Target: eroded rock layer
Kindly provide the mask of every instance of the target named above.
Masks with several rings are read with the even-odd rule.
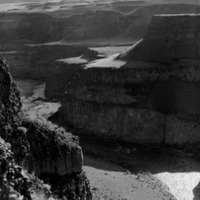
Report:
[[[199,42],[200,38],[199,31],[200,19],[200,15],[196,14],[182,14],[178,15],[158,15],[153,17],[148,30],[144,38],[141,42],[128,52],[125,53],[125,55],[121,55],[121,59],[132,60],[137,60],[151,62],[157,62],[167,64],[171,64],[180,60],[181,59],[199,59],[200,54],[199,51]]]
[[[1,57],[0,62],[0,84],[1,90],[0,101],[1,107],[0,111],[2,116],[0,126],[0,160],[1,158],[0,167],[1,172],[0,181],[2,183],[0,186],[1,190],[0,194],[2,198],[6,200],[11,198],[10,196],[15,195],[14,199],[18,199],[17,195],[22,195],[26,199],[47,199],[52,196],[56,199],[69,199],[74,200],[79,199],[83,200],[92,198],[89,187],[89,183],[82,169],[83,159],[81,147],[78,144],[78,139],[70,134],[61,129],[50,127],[50,125],[41,124],[37,122],[28,121],[21,118],[19,114],[21,105],[19,92],[8,71],[8,67],[5,61]],[[43,187],[44,183],[35,177],[38,177],[46,183],[51,184],[47,188],[47,192]],[[41,191],[37,191],[38,186]],[[27,176],[24,178],[24,172]],[[16,167],[18,163],[20,167]]]
[[[87,134],[99,137],[122,140],[136,143],[157,145],[164,144],[182,147],[197,147],[200,141],[200,137],[199,132],[200,128],[199,119],[200,110],[199,91],[200,93],[199,42],[199,27],[200,19],[199,15],[163,15],[154,17],[144,38],[125,53],[119,56],[118,59],[123,59],[126,63],[118,69],[110,68],[89,68],[85,70],[79,70],[78,74],[73,76],[74,80],[67,83],[63,91],[63,104],[60,110],[60,121],[64,121],[67,126],[81,134]],[[59,119],[59,113],[54,117]]]
[[[19,91],[14,83],[10,74],[8,71],[8,67],[5,61],[0,57],[0,66],[1,70],[0,79],[0,125],[3,126],[10,123],[14,123],[21,108],[20,96]]]

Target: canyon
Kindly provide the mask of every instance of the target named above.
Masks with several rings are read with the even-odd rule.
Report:
[[[108,58],[85,45],[72,44],[73,38],[66,39],[66,34],[59,27],[65,28],[68,19],[72,25],[81,24],[88,24],[87,20],[83,23],[78,18],[85,19],[82,15],[78,16],[64,16],[61,20],[58,14],[56,18],[50,13],[2,13],[2,19],[9,22],[12,26],[5,24],[0,32],[2,40],[1,52],[9,62],[11,72],[14,77],[38,79],[46,82],[46,88],[45,93],[46,97],[55,101],[62,101],[62,106],[59,112],[51,118],[77,134],[92,135],[106,139],[113,138],[134,143],[157,145],[163,144],[181,147],[198,146],[199,138],[198,134],[199,126],[198,118],[199,112],[198,93],[199,89],[198,84],[199,79],[198,60],[199,56],[198,49],[198,28],[199,22],[198,5],[167,5],[153,5],[140,7],[136,12],[142,11],[146,14],[141,16],[140,20],[144,21],[148,13],[148,18],[143,27],[139,37],[135,37],[137,30],[134,26],[135,33],[131,37],[138,41],[125,52]],[[109,35],[101,37],[109,40]],[[97,11],[94,18],[99,19]],[[55,29],[61,35],[54,34]],[[85,36],[81,39],[87,41],[87,37]],[[115,17],[108,18],[117,21]],[[132,22],[138,19],[134,16]],[[36,33],[30,33],[33,28]],[[98,42],[98,34],[95,33],[96,38]],[[178,14],[180,13],[194,13],[192,14]],[[79,58],[79,62],[72,61]],[[99,11],[108,13],[112,11]],[[35,23],[39,20],[41,24]],[[9,38],[13,39],[7,43]],[[108,23],[105,27],[110,27]],[[124,38],[129,38],[127,34]],[[106,17],[105,13],[101,16]],[[125,19],[126,22],[131,20]]]
[[[104,158],[109,156],[108,160],[115,163],[122,159],[120,164],[137,174],[139,169],[148,170],[161,180],[168,183],[168,173],[163,176],[162,171],[197,172],[190,177],[196,177],[192,187],[188,189],[188,194],[184,194],[188,199],[192,199],[192,191],[198,182],[198,170],[199,163],[188,158],[183,159],[175,156],[165,155],[165,151],[184,152],[199,159],[200,126],[199,117],[200,112],[199,91],[199,29],[200,21],[198,1],[184,2],[176,1],[172,3],[160,0],[154,2],[150,1],[104,2],[86,2],[82,3],[62,1],[62,3],[54,2],[41,4],[36,2],[29,4],[16,5],[0,13],[0,53],[5,57],[9,64],[11,73],[15,79],[33,79],[45,84],[45,99],[40,97],[30,100],[32,104],[45,107],[49,101],[61,106],[58,111],[52,116],[47,115],[52,122],[65,128],[51,127],[51,123],[40,123],[18,117],[21,106],[20,96],[11,78],[7,78],[12,84],[13,104],[3,100],[1,119],[3,130],[2,143],[10,143],[15,156],[15,162],[20,165],[26,170],[50,185],[53,194],[52,198],[61,198],[65,196],[70,199],[92,199],[89,182],[82,169],[83,161],[82,150],[79,144],[77,134],[86,155],[86,164],[88,160],[88,155],[93,155]],[[150,181],[150,186],[155,181],[157,198],[163,195],[168,199],[178,198],[182,199],[180,190],[173,192],[174,196],[168,193],[167,189],[163,189],[152,177],[144,175],[145,183]],[[24,127],[26,131],[23,147],[28,151],[26,156],[18,149],[19,145],[11,136],[16,132],[23,132]],[[118,177],[117,173],[108,173],[110,177],[106,178],[107,171],[99,172],[109,183],[113,176]],[[180,164],[187,163],[186,167],[175,168]],[[137,176],[130,175],[131,179],[137,182]],[[168,165],[172,163],[171,158],[175,160],[172,169]],[[88,176],[96,176],[94,168],[89,168],[94,173]],[[93,188],[93,194],[97,194],[99,189]],[[7,91],[6,87],[1,93],[2,97]],[[158,151],[164,151],[164,158],[160,155]],[[160,163],[165,163],[167,167],[160,167]],[[170,183],[170,193],[174,183]],[[89,163],[95,162],[89,157]],[[102,148],[100,153],[96,148]],[[139,181],[144,177],[139,175]],[[42,187],[42,181],[37,182]],[[149,161],[148,156],[154,158]],[[90,179],[93,185],[95,180]],[[2,60],[3,66],[7,64]],[[188,170],[193,164],[194,168]],[[89,170],[87,165],[84,169]],[[127,177],[123,180],[129,181]]]

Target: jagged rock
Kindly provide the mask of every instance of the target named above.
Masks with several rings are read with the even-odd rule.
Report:
[[[13,123],[14,123],[18,116],[18,114],[21,108],[20,94],[9,72],[8,71],[8,66],[4,59],[3,60],[1,56],[0,58],[0,126],[2,127],[8,124]]]
[[[68,175],[72,173],[78,173],[82,171],[82,167],[83,161],[81,148],[77,144],[77,138],[73,136],[69,133],[66,133],[63,129],[59,128],[55,129],[43,124],[38,123],[40,122],[23,121],[23,124],[28,130],[25,137],[24,136],[19,137],[23,142],[23,138],[26,138],[25,141],[27,152],[28,154],[27,159],[25,162],[29,171],[37,174],[38,176],[42,174],[52,174],[60,176]]]
[[[0,199],[3,200],[19,200],[23,198],[24,199],[31,200],[33,196],[34,196],[33,191],[37,193],[36,191],[36,187],[41,187],[41,191],[43,183],[38,180],[37,180],[32,176],[28,174],[19,166],[15,164],[14,157],[13,153],[11,151],[3,139],[0,138],[0,189],[1,187],[0,194]],[[43,189],[44,195],[45,197],[45,193]]]
[[[3,58],[0,58],[0,111],[0,136],[4,139],[0,139],[0,199],[4,200],[20,199],[20,195],[24,197],[25,200],[40,199],[48,199],[48,194],[52,191],[56,199],[83,200],[91,200],[92,198],[88,181],[82,169],[83,159],[81,147],[78,144],[78,139],[70,134],[61,129],[52,128],[47,125],[22,119],[19,114],[21,105],[19,92],[8,71],[8,67]],[[40,177],[47,183],[52,185],[51,191],[49,191],[48,186],[45,190],[41,181],[34,177]],[[26,169],[29,173],[25,173]],[[18,167],[15,163],[19,165]]]

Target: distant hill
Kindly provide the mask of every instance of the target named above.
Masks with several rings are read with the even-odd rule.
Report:
[[[128,14],[123,14],[118,11],[103,11],[89,12],[79,15],[75,15],[65,19],[63,19],[64,32],[63,33],[67,41],[72,39],[74,40],[78,39],[105,38],[111,38],[116,37],[127,38],[125,37],[134,38],[139,38],[143,37],[145,33],[153,15],[158,14],[169,14],[192,13],[200,13],[200,5],[178,4],[172,4],[174,5],[168,4],[170,5],[155,5],[140,7]]]

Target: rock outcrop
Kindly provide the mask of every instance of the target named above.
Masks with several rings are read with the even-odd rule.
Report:
[[[10,195],[14,199],[18,199],[17,195],[29,200],[36,199],[38,194],[38,199],[48,199],[51,195],[56,199],[69,199],[73,200],[80,199],[84,200],[92,198],[89,187],[89,183],[82,169],[83,159],[81,147],[78,144],[78,139],[62,129],[50,127],[47,125],[25,120],[20,115],[20,111],[21,105],[19,92],[8,71],[8,67],[5,61],[1,57],[0,62],[0,85],[1,89],[0,102],[1,108],[0,139],[0,175],[1,190],[0,195],[1,199],[11,199]],[[51,184],[49,185],[46,192],[44,183]],[[16,198],[12,196],[16,194]],[[38,179],[39,177],[43,182]]]
[[[5,200],[16,200],[25,199],[29,200],[34,199],[39,200],[39,199],[43,200],[48,199],[51,195],[50,186],[42,184],[44,183],[40,181],[41,180],[35,178],[34,176],[27,173],[22,167],[18,166],[15,162],[13,153],[11,151],[10,147],[11,147],[9,143],[5,143],[4,139],[0,139],[0,189],[1,187],[0,195],[0,199]]]
[[[196,14],[182,14],[178,15],[158,15],[153,17],[148,30],[143,40],[137,45],[132,49],[124,55],[121,55],[121,59],[132,60],[137,60],[149,62],[154,62],[158,63],[171,64],[182,59],[199,59],[200,55],[199,48],[199,41],[200,36],[199,31],[200,19],[200,15]]]
[[[1,127],[7,124],[12,123],[16,120],[17,115],[19,112],[21,108],[20,96],[19,91],[14,83],[10,74],[8,71],[8,67],[4,60],[0,57],[0,66],[1,70],[0,79],[0,119],[0,125]]]
[[[199,96],[200,90],[199,83],[200,79],[199,58],[199,27],[200,19],[199,15],[164,15],[154,17],[144,38],[125,53],[119,56],[118,59],[122,59],[127,63],[118,69],[108,68],[89,68],[85,70],[80,70],[78,75],[74,76],[74,80],[65,86],[63,90],[62,108],[60,110],[60,121],[64,120],[64,124],[80,134],[86,134],[99,137],[122,140],[134,143],[157,145],[164,144],[182,147],[192,147],[197,148],[200,141],[199,130],[200,126],[199,122],[200,106]],[[59,119],[59,113],[54,117]]]

